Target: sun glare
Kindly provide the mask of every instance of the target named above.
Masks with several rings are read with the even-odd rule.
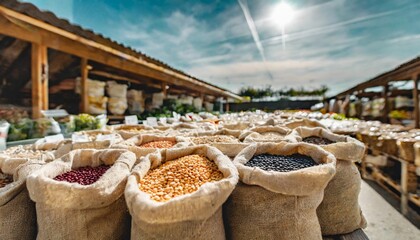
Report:
[[[272,15],[273,20],[279,24],[280,24],[281,27],[283,27],[292,21],[295,15],[295,11],[294,10],[289,4],[283,2],[279,4],[274,8]]]

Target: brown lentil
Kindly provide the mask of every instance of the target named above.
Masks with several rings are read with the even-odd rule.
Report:
[[[222,135],[218,135],[214,136],[211,136],[195,137],[190,140],[195,144],[200,145],[198,144],[203,144],[222,143],[239,143],[239,140],[233,137],[234,136]]]
[[[4,174],[0,172],[0,188],[2,188],[9,184],[13,182],[13,177],[10,175]]]
[[[191,193],[197,191],[200,186],[207,182],[211,182],[221,180],[223,176],[222,172],[219,171],[217,165],[212,161],[203,156],[197,155],[189,155],[177,159],[166,162],[157,168],[149,171],[149,172],[144,178],[140,180],[139,185],[140,190],[149,194],[151,199],[160,202],[165,202],[175,197]]]
[[[173,147],[176,143],[175,141],[165,140],[161,140],[163,141],[154,141],[141,144],[140,147],[145,148],[169,148]]]
[[[326,145],[330,144],[335,143],[335,142],[329,139],[321,137],[315,136],[309,136],[311,137],[306,137],[301,140],[304,142],[309,143],[317,145]]]

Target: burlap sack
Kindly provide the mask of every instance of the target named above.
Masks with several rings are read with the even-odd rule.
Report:
[[[249,145],[247,143],[243,143],[238,140],[237,141],[223,142],[224,143],[217,142],[209,143],[209,146],[210,145],[217,148],[218,149],[224,154],[230,157],[234,157],[244,148]],[[219,135],[224,136],[230,136],[234,138],[238,139],[239,137],[242,133],[242,131],[238,130],[224,129],[223,129],[216,131],[212,131],[200,132],[196,134],[194,134],[194,137],[219,136]],[[192,143],[195,145],[198,145],[196,144]]]
[[[222,205],[226,200],[234,188],[238,180],[238,174],[236,169],[230,160],[214,147],[206,146],[193,147],[174,149],[168,149],[165,156],[162,154],[151,154],[142,159],[140,163],[133,169],[133,173],[129,178],[125,193],[126,201],[132,217],[131,239],[225,239],[225,234],[222,216]],[[150,168],[158,167],[162,163],[166,161],[175,159],[192,154],[200,154],[205,156],[216,163],[223,174],[225,178],[219,181],[206,183],[199,188],[196,192],[177,197],[165,202],[156,202],[150,199],[149,195],[139,190],[138,181],[146,175]]]
[[[101,150],[87,149],[85,150],[75,150],[54,161],[47,164],[27,178],[27,184],[30,197],[36,204],[38,231],[37,239],[76,239],[80,240],[87,239],[129,239],[130,220],[123,194],[127,179],[131,169],[135,162],[136,158],[134,154],[126,150]],[[98,166],[102,164],[113,166],[95,183],[84,186],[79,184],[53,180],[55,176],[83,166]]]
[[[336,143],[325,145],[319,145],[321,147],[335,156],[337,160],[337,166],[336,173],[334,177],[327,186],[324,193],[324,198],[320,206],[318,207],[317,212],[323,235],[333,235],[350,233],[360,228],[366,228],[366,222],[358,202],[358,198],[361,186],[361,176],[354,162],[361,162],[365,152],[365,148],[364,144],[353,138],[346,136],[334,134],[323,128],[316,128],[298,127],[290,134],[295,136],[300,140],[307,137],[314,136],[325,138]]]
[[[420,167],[420,142],[416,142],[414,145],[415,157],[415,165],[418,167]]]
[[[148,148],[140,147],[141,145],[149,142],[158,141],[173,141],[177,143],[171,148],[176,148],[189,146],[191,144],[187,138],[181,137],[160,136],[158,135],[143,135],[143,134],[131,138],[122,142],[115,144],[111,146],[112,148],[123,149],[127,149],[132,152],[136,154],[137,160],[138,162],[141,157],[145,156],[150,153],[156,152],[158,150],[163,150],[159,148]]]
[[[283,124],[288,128],[293,129],[299,127],[319,127],[326,128],[325,126],[318,121],[314,120],[310,120],[310,119],[305,118],[303,119],[296,120]]]
[[[399,157],[404,160],[413,163],[415,158],[414,148],[414,144],[417,142],[420,142],[420,140],[415,138],[402,138],[397,140],[397,144],[399,152]]]
[[[2,167],[0,168],[1,172],[9,175],[13,175],[14,182],[9,184],[2,188],[0,188],[0,239],[16,240],[27,239],[36,239],[37,232],[35,203],[30,200],[26,186],[26,180],[27,176],[41,167],[45,163],[33,160],[30,160],[22,164],[13,163],[14,159],[9,159],[4,162]],[[13,167],[9,166],[10,163]]]
[[[16,167],[30,160],[46,162],[52,161],[55,157],[54,151],[33,150],[25,148],[22,146],[18,146],[9,148],[4,151],[0,152],[0,168],[9,168],[5,171],[13,172]]]
[[[142,133],[148,133],[155,132],[152,127],[147,126],[143,125],[118,125],[120,126],[115,126],[113,129],[113,131],[119,134],[125,140],[138,135]]]
[[[60,147],[66,144],[71,142],[71,140],[70,139],[66,139],[61,141],[53,142],[46,142],[45,138],[44,138],[37,140],[33,145],[33,149],[35,150],[52,151],[56,150]]]
[[[239,138],[241,140],[245,143],[264,142],[274,142],[289,141],[293,140],[286,137],[290,131],[290,130],[286,128],[277,126],[262,126],[258,127],[255,127],[251,128],[247,131],[243,131]]]
[[[250,122],[240,121],[241,122],[231,123],[222,123],[220,124],[220,128],[222,128],[234,130],[243,130],[247,129],[250,125]]]
[[[109,140],[94,140],[86,142],[75,142],[65,141],[67,142],[63,144],[54,152],[55,158],[59,158],[68,153],[74,150],[83,149],[107,149],[111,147],[112,145],[117,144],[123,141],[123,139],[120,134],[114,133],[110,132],[112,133],[106,133],[114,136],[113,139]]]
[[[240,182],[223,207],[223,212],[228,239],[301,239],[309,240],[322,239],[320,226],[316,214],[316,209],[322,201],[324,189],[335,173],[336,160],[333,155],[318,147],[303,143],[260,143],[252,144],[239,153],[233,161],[239,172]],[[295,171],[287,172],[264,171],[257,167],[252,168],[245,165],[253,156],[265,153],[279,155],[287,155],[298,153],[312,157],[319,165]]]

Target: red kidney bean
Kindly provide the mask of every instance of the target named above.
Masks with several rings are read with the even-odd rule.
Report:
[[[78,183],[82,185],[89,185],[94,183],[112,166],[106,165],[102,165],[97,167],[92,167],[90,166],[78,168],[62,174],[55,177],[54,180],[61,181],[66,181],[72,183]]]

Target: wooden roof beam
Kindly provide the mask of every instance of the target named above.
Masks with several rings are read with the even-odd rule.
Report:
[[[218,88],[165,68],[152,63],[117,50],[99,43],[82,37],[33,18],[7,8],[0,6],[0,15],[3,15],[0,25],[0,33],[35,43],[44,44],[49,47],[75,55],[80,57],[89,59],[121,69],[164,81],[168,83],[187,87],[192,85],[198,89],[204,90],[209,93],[218,94],[236,99],[242,99],[237,95],[232,93]]]

